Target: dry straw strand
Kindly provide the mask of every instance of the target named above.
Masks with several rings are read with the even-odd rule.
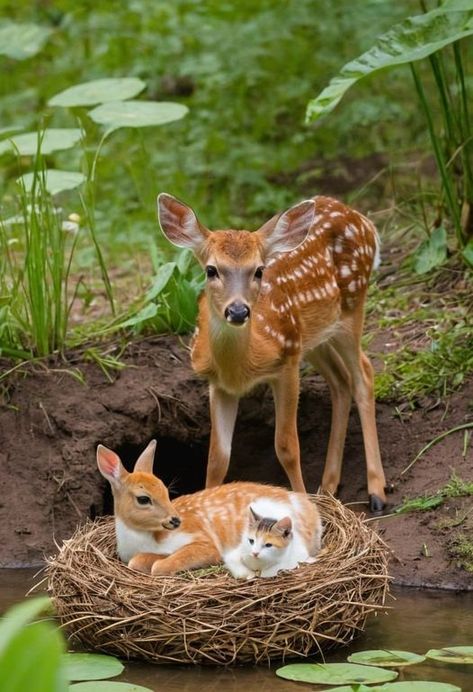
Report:
[[[113,517],[104,517],[80,527],[70,539],[65,541],[57,556],[48,559],[46,571],[48,587],[62,625],[71,637],[87,648],[155,663],[197,663],[201,664],[264,663],[325,652],[335,646],[348,643],[363,629],[369,613],[385,610],[390,579],[387,568],[390,551],[378,535],[358,516],[331,496],[316,495],[315,499],[324,523],[324,548],[316,562],[268,579],[236,581],[225,570],[218,568],[164,577],[154,577],[132,571],[116,557]]]

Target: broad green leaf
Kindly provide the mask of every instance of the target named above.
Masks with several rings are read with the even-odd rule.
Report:
[[[143,686],[131,683],[114,681],[96,681],[92,682],[83,682],[72,685],[68,688],[70,692],[153,692],[151,689]]]
[[[400,667],[420,663],[425,660],[425,657],[414,653],[397,650],[368,650],[354,653],[348,656],[347,660],[352,663],[358,663],[364,665],[370,665],[382,667]]]
[[[10,125],[12,126],[8,126],[2,127],[0,129],[0,139],[4,139],[7,135],[11,135],[22,131],[23,127],[21,126],[16,126]]]
[[[157,305],[154,303],[149,303],[137,313],[128,319],[123,322],[119,325],[120,328],[124,328],[138,325],[156,316],[158,309]]]
[[[70,129],[66,128],[51,128],[44,131],[40,144],[40,150],[43,155],[51,154],[56,151],[72,148],[82,138],[82,130],[74,128]],[[38,150],[38,132],[32,132],[13,136],[4,141],[0,142],[0,155],[7,153],[18,153],[23,156],[35,156]]]
[[[351,86],[368,76],[388,68],[420,60],[428,56],[455,41],[473,34],[473,10],[456,11],[451,5],[448,9],[443,7],[421,15],[411,17],[395,25],[386,33],[378,37],[373,47],[356,59],[343,66],[339,73],[317,97],[309,102],[306,115],[307,121],[314,121],[326,115],[333,110]]]
[[[106,103],[97,107],[88,113],[92,120],[100,124],[105,125],[111,129],[117,129],[123,127],[132,127],[136,128],[161,125],[182,119],[188,112],[188,108],[178,103],[170,102],[152,102],[132,100],[133,101],[119,101]]]
[[[0,26],[0,54],[19,60],[24,60],[35,55],[40,51],[52,32],[51,28],[46,27],[31,23],[25,23],[3,22]]]
[[[158,270],[154,279],[151,287],[146,294],[146,300],[149,301],[154,299],[161,293],[168,283],[172,276],[177,266],[175,262],[170,262],[162,265]]]
[[[381,683],[395,679],[397,676],[397,672],[379,668],[348,663],[329,663],[325,664],[290,664],[276,670],[276,674],[280,677],[290,680],[310,683],[313,684],[328,684],[332,685]]]
[[[465,247],[462,252],[462,254],[464,258],[469,265],[473,267],[473,239],[468,242],[468,243]]]
[[[0,620],[0,655],[10,641],[28,623],[34,618],[40,614],[51,610],[51,601],[49,597],[45,596],[28,599],[10,608]]]
[[[67,688],[66,679],[61,668],[61,659],[64,646],[62,637],[58,629],[50,623],[44,622],[38,622],[33,624],[25,625],[8,644],[0,658],[0,682],[1,689],[10,692],[24,692],[28,690],[38,690],[52,692],[64,692]]]
[[[62,661],[65,673],[67,679],[73,681],[77,680],[81,681],[86,680],[98,680],[118,676],[124,669],[123,664],[115,657],[101,654],[73,653],[68,653],[63,656]]]
[[[81,185],[87,179],[82,173],[78,172],[65,171],[56,169],[47,169],[44,173],[44,180],[46,189],[51,195],[55,195],[63,191],[73,189]],[[42,173],[29,173],[18,178],[16,182],[23,185],[27,191],[32,189],[34,180],[40,178],[42,186]]]
[[[107,78],[95,80],[70,87],[60,92],[54,96],[48,101],[48,105],[53,106],[71,107],[86,106],[90,106],[111,101],[119,101],[129,99],[140,93],[146,86],[145,82],[137,78]]]
[[[463,692],[460,688],[452,684],[430,681],[403,681],[401,682],[388,683],[384,685],[367,686],[363,685],[357,686],[346,686],[327,689],[321,692]]]
[[[417,274],[423,274],[442,264],[445,260],[447,256],[447,235],[446,230],[442,227],[438,227],[432,231],[430,237],[423,242],[414,254],[414,268]]]
[[[427,658],[448,663],[473,664],[473,646],[454,646],[452,647],[447,647],[440,649],[431,649],[426,654]]]

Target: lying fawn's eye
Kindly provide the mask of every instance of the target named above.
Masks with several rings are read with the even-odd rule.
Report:
[[[248,540],[250,545],[253,545],[254,543],[254,539],[250,538]]]
[[[212,265],[207,265],[206,268],[206,272],[207,278],[217,278],[218,276],[218,272],[216,267]]]
[[[151,504],[151,498],[148,496],[138,496],[136,497],[138,504],[143,505]]]
[[[261,266],[256,269],[254,276],[257,279],[261,279],[263,274],[264,268],[265,267]]]
[[[265,542],[264,547],[269,548],[273,546],[273,544],[271,543],[266,543]]]

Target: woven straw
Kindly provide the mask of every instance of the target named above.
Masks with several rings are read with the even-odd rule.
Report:
[[[387,572],[389,550],[376,533],[357,515],[331,496],[317,496],[315,500],[324,521],[324,548],[316,563],[282,573],[273,578],[236,581],[222,567],[164,577],[153,577],[132,571],[116,558],[113,517],[101,518],[78,529],[71,539],[64,543],[57,556],[48,560],[47,571],[48,588],[62,624],[71,637],[87,648],[155,663],[192,663],[209,664],[258,663],[310,655],[349,642],[364,626],[368,613],[384,610],[390,579]]]

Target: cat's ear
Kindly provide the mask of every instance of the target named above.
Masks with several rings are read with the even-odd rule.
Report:
[[[249,520],[250,526],[252,526],[256,525],[260,522],[261,518],[253,509],[250,505],[249,508]]]
[[[292,521],[290,517],[286,516],[281,519],[275,524],[275,528],[280,531],[284,538],[290,535],[292,528]]]

